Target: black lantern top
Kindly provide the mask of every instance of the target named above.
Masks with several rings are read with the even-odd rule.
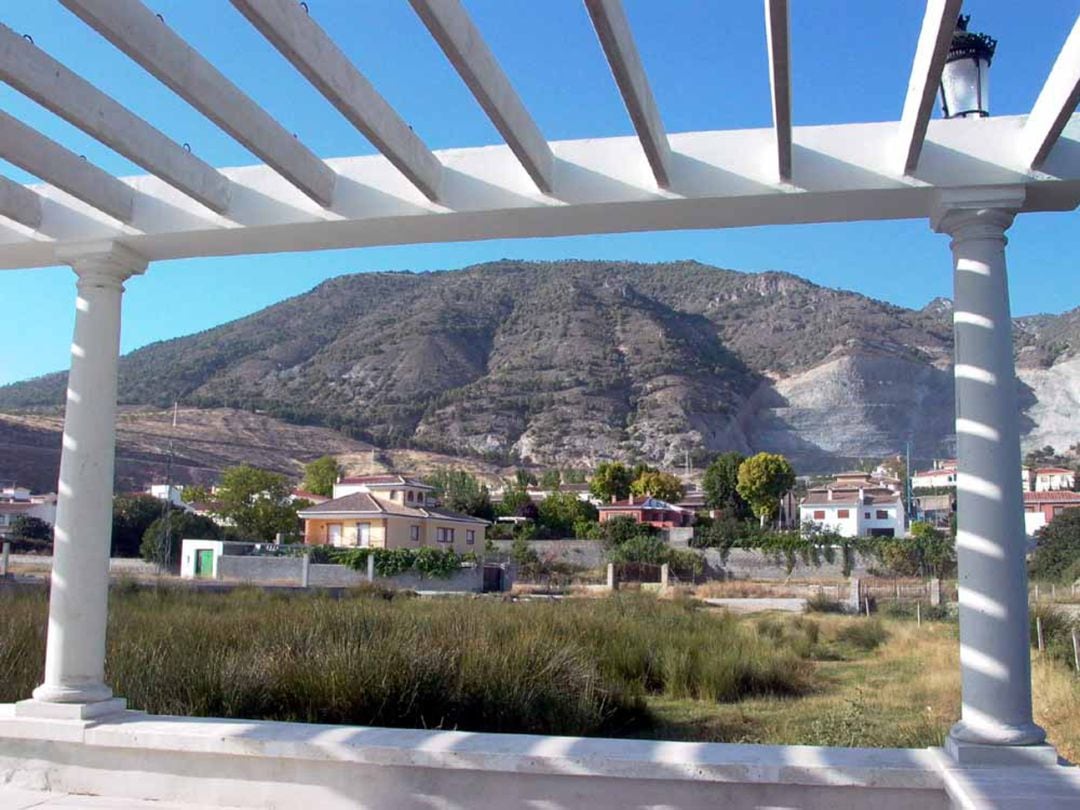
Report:
[[[969,32],[968,27],[971,15],[960,15],[952,39],[946,62],[967,58],[976,59],[984,59],[989,65],[994,55],[997,43],[996,39],[986,34]]]

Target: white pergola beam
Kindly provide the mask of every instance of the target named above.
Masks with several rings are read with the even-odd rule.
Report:
[[[97,167],[4,112],[0,111],[0,156],[17,166],[118,220],[127,223],[133,219],[134,194],[131,188]]]
[[[585,0],[585,4],[622,96],[657,183],[662,189],[670,185],[670,146],[638,51],[621,0]]]
[[[232,0],[233,4],[333,105],[429,199],[437,202],[443,167],[430,150],[343,53],[327,34],[295,0]]]
[[[49,185],[41,188],[44,221],[50,225],[47,239],[0,226],[0,269],[56,265],[59,250],[94,240],[119,240],[150,260],[494,239],[826,222],[926,218],[941,189],[1024,189],[1023,211],[1068,211],[1080,205],[1080,115],[1074,115],[1063,131],[1050,173],[1033,173],[1019,163],[1017,142],[1025,116],[996,116],[984,119],[931,120],[916,180],[895,171],[896,121],[865,124],[797,127],[793,134],[800,147],[798,186],[777,185],[774,162],[775,134],[771,128],[668,134],[673,153],[686,158],[673,163],[671,190],[660,190],[644,167],[637,136],[554,142],[550,145],[561,167],[558,198],[540,193],[506,145],[437,151],[436,155],[446,168],[440,202],[428,201],[382,154],[328,160],[342,179],[333,211],[323,210],[267,165],[221,169],[234,185],[229,217],[216,216],[154,176],[124,178],[122,188],[137,188],[137,204],[129,227],[77,210],[83,204],[59,196]]]
[[[1080,101],[1080,17],[1079,15],[1040,93],[1024,126],[1021,137],[1022,158],[1025,164],[1033,169],[1039,169],[1050,154],[1064,127]]]
[[[916,170],[941,77],[963,0],[927,0],[924,16],[909,81],[902,114],[898,139],[899,163],[904,174],[911,174]]]
[[[60,0],[63,4],[84,21],[270,166],[321,206],[329,208],[333,199],[335,176],[325,163],[309,150],[138,0]]]
[[[551,149],[476,27],[458,0],[408,0],[517,158],[541,191],[551,193],[554,188],[554,157]]]
[[[217,213],[226,212],[229,202],[229,182],[223,175],[175,143],[162,133],[6,26],[0,23],[0,77],[14,88],[117,152]]]
[[[792,177],[792,130],[790,56],[789,45],[789,10],[787,0],[764,0],[774,129],[775,133],[777,167],[779,179],[784,182],[790,181]]]
[[[0,175],[0,215],[8,218],[34,230],[40,227],[42,220],[42,208],[40,195],[12,181],[6,177]]]

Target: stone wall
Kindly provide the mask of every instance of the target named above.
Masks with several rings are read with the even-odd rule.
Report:
[[[298,557],[242,556],[222,555],[218,561],[219,579],[264,584],[285,584],[298,585],[302,582],[303,560]],[[478,567],[464,567],[452,576],[445,578],[422,578],[417,575],[408,573],[390,577],[375,577],[378,584],[405,589],[430,591],[478,592],[482,590],[482,570]],[[366,572],[335,564],[310,564],[308,586],[319,587],[351,587],[367,582]]]

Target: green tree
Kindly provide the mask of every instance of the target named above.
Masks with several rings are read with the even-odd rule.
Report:
[[[918,566],[918,573],[923,576],[945,577],[954,574],[956,563],[955,540],[946,533],[923,521],[916,521],[911,524],[908,542],[916,551]]]
[[[304,470],[304,477],[300,488],[307,491],[327,498],[332,497],[334,484],[337,482],[343,471],[341,466],[333,456],[326,455],[305,465]]]
[[[46,523],[39,517],[33,517],[29,515],[16,515],[11,524],[11,537],[16,540],[30,540],[42,543],[53,543],[53,527]]]
[[[565,537],[573,536],[575,522],[596,520],[598,514],[596,508],[590,503],[581,500],[573,493],[554,492],[541,501],[538,507],[539,523],[549,529],[552,533]]]
[[[201,503],[211,500],[211,494],[208,488],[202,485],[187,485],[182,488],[181,493],[181,498],[186,504]]]
[[[738,491],[738,471],[746,456],[736,451],[731,451],[719,455],[710,463],[703,476],[702,485],[705,495],[705,505],[713,509],[723,510],[738,519],[750,516],[750,507]]]
[[[543,472],[539,479],[539,484],[542,489],[549,490],[557,490],[561,484],[561,475],[558,469],[548,469]]]
[[[517,487],[523,490],[527,489],[530,486],[535,486],[537,482],[536,476],[528,470],[518,468],[515,473],[515,482]]]
[[[656,471],[645,471],[631,485],[631,493],[640,496],[651,496],[670,503],[676,503],[682,499],[684,491],[681,481],[673,474]]]
[[[464,470],[444,468],[431,474],[425,479],[428,484],[435,488],[437,496],[442,504],[451,510],[488,520],[494,520],[495,510],[491,502],[489,489],[477,477]]]
[[[162,515],[164,505],[162,501],[149,495],[122,495],[114,498],[113,503],[111,548],[111,555],[115,557],[138,557],[143,536],[147,528]]]
[[[1037,541],[1030,568],[1031,577],[1039,579],[1071,582],[1080,579],[1080,508],[1071,508],[1062,511],[1037,533]]]
[[[781,496],[793,487],[795,482],[795,474],[791,465],[783,455],[761,452],[747,459],[740,465],[737,480],[737,491],[747,502],[758,517],[762,526],[777,513]]]
[[[630,491],[630,486],[634,479],[630,470],[620,462],[602,462],[596,469],[589,483],[591,494],[602,501],[607,502],[613,498],[620,500],[628,498]]]
[[[170,513],[169,518],[159,517],[146,528],[140,547],[140,553],[143,559],[149,562],[164,562],[166,569],[175,572],[179,570],[180,552],[183,539],[222,539],[223,533],[221,528],[208,517],[175,510]],[[167,534],[167,549],[161,548],[166,542]]]
[[[285,476],[248,465],[229,467],[223,471],[218,494],[218,514],[233,522],[239,535],[246,538],[269,541],[274,539],[277,534],[294,535],[300,530],[296,506],[289,501],[291,489]]]

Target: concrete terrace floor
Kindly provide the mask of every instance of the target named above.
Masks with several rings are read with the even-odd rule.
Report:
[[[209,810],[210,805],[180,804],[148,800],[127,799],[53,792],[36,791],[0,786],[0,808],[6,810],[85,810]],[[231,810],[217,806],[214,810]]]

